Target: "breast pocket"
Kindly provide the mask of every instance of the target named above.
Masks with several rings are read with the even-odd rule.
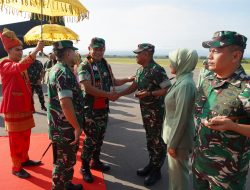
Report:
[[[240,92],[235,91],[233,92],[229,92],[221,94],[219,99],[217,101],[215,105],[214,104],[212,110],[216,112],[218,113],[215,115],[231,116],[231,115],[235,116],[243,114],[241,113],[243,109],[242,103],[238,98],[238,96]]]

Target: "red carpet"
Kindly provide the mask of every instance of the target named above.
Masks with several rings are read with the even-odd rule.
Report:
[[[0,190],[12,190],[16,189],[27,190],[51,190],[51,177],[53,165],[52,164],[52,148],[49,149],[46,155],[42,158],[43,165],[36,167],[26,167],[26,170],[33,176],[28,179],[21,179],[11,174],[11,162],[8,137],[0,137],[0,155],[1,153],[0,162]],[[80,152],[78,152],[77,157],[77,162],[74,168],[75,170],[74,174],[73,183],[79,183],[83,184],[85,190],[106,190],[106,186],[104,182],[103,175],[101,172],[96,171],[92,170],[92,173],[94,177],[94,183],[90,184],[83,182],[82,177],[79,171],[81,165],[80,158]],[[29,153],[30,159],[39,160],[50,142],[47,135],[41,134],[36,134],[31,136],[31,144]]]

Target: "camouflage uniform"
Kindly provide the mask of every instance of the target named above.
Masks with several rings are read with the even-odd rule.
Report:
[[[67,120],[64,115],[61,107],[59,97],[72,97],[72,101],[78,122],[83,129],[84,118],[83,105],[83,99],[80,88],[75,76],[71,70],[68,66],[60,62],[51,69],[49,77],[48,90],[48,99],[49,97],[48,110],[49,134],[53,144],[54,164],[54,169],[52,174],[53,186],[52,190],[62,190],[71,182],[73,175],[74,171],[73,167],[76,162],[76,155],[78,148],[79,144],[71,145],[69,144],[74,141],[74,129]]]
[[[157,167],[161,167],[164,161],[166,153],[166,146],[161,136],[162,130],[164,111],[164,97],[162,96],[159,97],[155,96],[147,96],[147,97],[140,99],[140,103],[141,113],[143,121],[143,125],[146,131],[147,146],[148,152],[149,150],[150,163]],[[159,65],[152,60],[150,64],[146,68],[140,67],[137,71],[135,80],[138,86],[138,91],[143,90],[152,91],[167,87],[171,85],[169,80],[164,69]]]
[[[42,85],[37,81],[41,80],[42,75],[44,71],[43,69],[43,65],[41,61],[37,60],[34,60],[36,61],[32,64],[30,66],[28,69],[28,73],[31,85],[32,91],[32,95],[34,95],[34,90],[37,93],[41,106],[44,106],[45,102],[43,93],[42,89]]]
[[[50,70],[57,62],[56,60],[49,60],[45,62],[43,67],[45,71],[45,72]]]
[[[216,78],[215,74],[207,76],[198,90],[198,96],[195,109],[197,121],[195,144],[193,156],[194,189],[199,190],[209,189],[216,190],[221,190],[225,189],[232,190],[241,190],[245,189],[246,176],[248,171],[249,158],[250,154],[250,139],[233,131],[215,131],[203,126],[202,119],[206,119],[207,120],[213,117],[221,115],[226,116],[239,123],[244,124],[249,124],[250,120],[250,83],[250,77],[246,75],[244,70],[241,66],[231,77],[225,80]]]
[[[86,136],[84,140],[84,146],[82,151],[81,158],[83,161],[88,162],[93,158],[95,160],[99,160],[100,153],[101,151],[101,147],[103,143],[104,136],[107,126],[108,120],[109,104],[109,100],[106,98],[101,98],[95,97],[89,94],[86,94],[83,90],[83,94],[85,102],[85,118],[91,119],[96,123],[85,126],[87,127],[84,130]],[[79,81],[91,81],[93,86],[99,89],[109,92],[111,87],[113,84],[113,76],[111,68],[104,58],[99,62],[93,62],[92,58],[88,57],[86,60],[79,65],[78,70]]]
[[[47,85],[48,82],[49,72],[51,69],[57,62],[56,60],[49,60],[45,62],[43,67],[45,74],[44,79],[44,81]]]
[[[199,87],[202,83],[204,79],[204,78],[213,73],[213,72],[205,68],[202,68],[199,73],[199,74],[197,82],[197,88],[199,88]]]

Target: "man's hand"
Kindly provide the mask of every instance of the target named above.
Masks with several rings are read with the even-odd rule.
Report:
[[[79,138],[81,134],[82,131],[81,130],[78,126],[77,129],[76,127],[74,132],[75,136],[75,140],[71,143],[69,144],[73,145],[78,143],[79,142]]]
[[[35,48],[30,54],[31,57],[34,61],[38,52],[43,50],[44,46],[44,41],[39,40],[36,47]]]
[[[225,116],[218,116],[214,117],[208,120],[204,120],[203,123],[205,126],[211,129],[221,131],[230,130],[235,127],[237,127],[237,124],[233,122],[230,118],[228,118]]]
[[[168,147],[167,151],[170,156],[174,158],[176,158],[177,157],[175,149],[169,148]]]
[[[145,97],[149,95],[149,92],[146,90],[140,90],[142,91],[137,91],[139,92],[135,93],[135,97],[139,98],[140,99]]]
[[[135,80],[135,76],[132,76],[127,78],[127,82],[133,82]]]
[[[108,99],[112,101],[115,101],[120,97],[118,93],[114,91],[110,92],[109,91]]]
[[[35,46],[35,50],[37,50],[37,52],[42,51],[44,47],[44,41],[40,40],[39,40],[36,47]]]

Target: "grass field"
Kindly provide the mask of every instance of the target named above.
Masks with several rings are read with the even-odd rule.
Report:
[[[115,64],[137,64],[135,58],[106,58],[108,62],[108,63]],[[170,63],[169,59],[165,58],[166,59],[160,58],[162,59],[155,59],[156,62],[165,67],[168,67]],[[250,62],[249,60],[247,60],[248,64],[242,63],[244,64],[242,64],[245,70],[249,75],[250,73],[250,66],[249,62]],[[202,65],[203,59],[199,59],[197,66],[197,68],[201,68],[204,66]]]
[[[136,59],[131,57],[108,57],[106,58],[108,62],[108,63],[115,64],[137,64],[136,61]],[[168,58],[156,58],[155,61],[164,67],[168,67],[170,63]],[[244,62],[247,62],[242,64],[245,70],[249,75],[250,73],[250,59],[244,59]],[[198,69],[203,67],[202,63],[203,61],[203,59],[199,59],[197,66]],[[1,58],[0,60],[1,62]]]

